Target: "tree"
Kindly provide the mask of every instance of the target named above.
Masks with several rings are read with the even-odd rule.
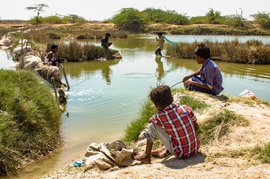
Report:
[[[219,20],[221,16],[221,13],[219,11],[215,11],[211,8],[207,13],[206,16],[210,24],[219,24],[220,23]]]
[[[251,16],[255,17],[254,18],[255,22],[256,22],[262,26],[262,27],[266,29],[270,29],[270,14],[265,12],[260,12]]]
[[[46,4],[40,3],[42,4],[36,4],[33,6],[26,7],[27,10],[33,10],[37,13],[36,18],[36,22],[38,25],[39,22],[40,12],[43,12],[44,11],[43,8],[48,7],[50,7]]]
[[[124,8],[117,14],[112,18],[112,22],[116,24],[120,29],[127,30],[133,32],[143,32],[145,29],[146,24],[145,20],[142,15],[137,9],[129,8]]]

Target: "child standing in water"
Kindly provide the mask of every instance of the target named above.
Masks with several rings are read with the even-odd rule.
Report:
[[[164,37],[163,37],[161,32],[159,32],[158,35],[158,37],[156,37],[156,41],[158,42],[158,47],[156,51],[155,52],[156,56],[162,56],[161,50],[162,51],[163,50],[164,42],[165,42]]]

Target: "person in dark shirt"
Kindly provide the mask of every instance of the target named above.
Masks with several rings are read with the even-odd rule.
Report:
[[[110,33],[106,33],[104,38],[101,39],[101,46],[106,49],[108,49],[112,44],[113,43],[109,41]]]

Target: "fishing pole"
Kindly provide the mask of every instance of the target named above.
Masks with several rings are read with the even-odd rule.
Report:
[[[171,88],[179,84],[183,83],[183,81],[179,81],[181,82],[178,82],[170,87]]]

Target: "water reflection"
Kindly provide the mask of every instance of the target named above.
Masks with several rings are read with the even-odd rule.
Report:
[[[111,66],[118,64],[120,60],[115,60],[113,61],[104,61],[100,62],[96,61],[87,62],[73,63],[65,63],[64,66],[67,72],[70,76],[70,77],[74,77],[78,78],[79,77],[83,74],[87,74],[90,77],[94,75],[100,70],[103,77],[108,85],[111,83],[111,72],[112,74]]]
[[[159,82],[161,81],[164,76],[164,71],[163,62],[161,61],[161,57],[157,57],[156,56],[155,61],[157,63],[156,74],[158,83]]]

